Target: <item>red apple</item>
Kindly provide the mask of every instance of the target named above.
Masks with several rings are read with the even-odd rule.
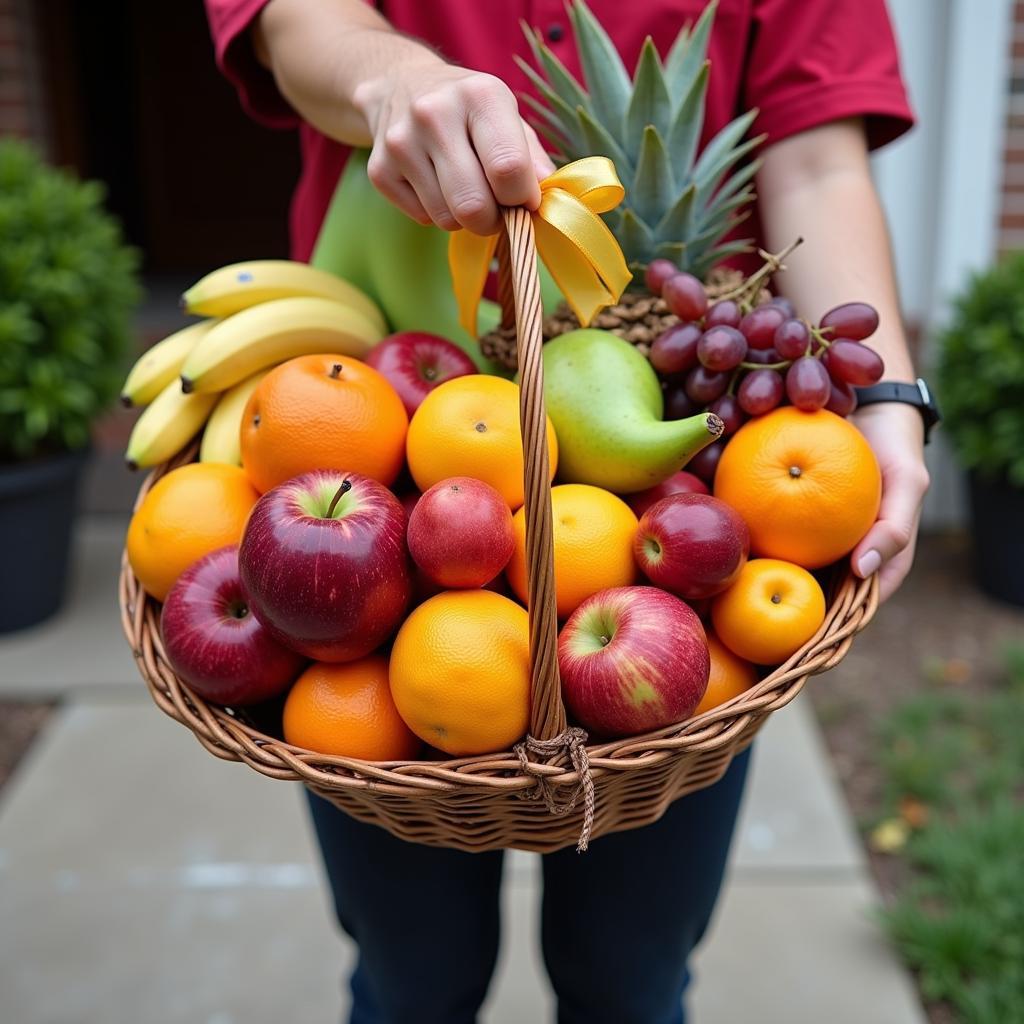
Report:
[[[482,587],[501,573],[511,558],[515,545],[512,516],[506,501],[496,489],[484,482],[468,477],[451,477],[430,487],[419,499],[410,517],[408,529],[409,552],[417,565],[430,580],[447,589]]]
[[[567,709],[593,736],[606,737],[633,735],[667,726],[688,718],[701,700],[709,681],[710,663],[706,634],[695,612],[679,598],[655,587],[633,586],[603,590],[586,599],[570,616],[558,638],[558,662]]]
[[[305,661],[295,652],[280,644],[254,615],[239,574],[237,545],[217,549],[191,565],[178,579],[163,605],[160,622],[164,649],[171,667],[200,697],[221,704],[248,705],[279,696],[298,674]]]
[[[477,367],[469,356],[451,341],[439,336],[423,332],[402,332],[388,336],[375,345],[366,356],[365,362],[380,372],[392,385],[402,400],[410,418],[428,393],[441,383],[453,378],[477,372]]]
[[[638,518],[642,516],[647,509],[663,498],[676,493],[691,493],[706,494],[710,493],[706,484],[694,474],[681,470],[659,484],[646,490],[625,495],[624,499],[630,506]]]
[[[688,600],[699,600],[711,597],[725,590],[736,579],[747,560],[750,546],[749,530],[740,515],[724,502],[710,495],[694,494],[676,494],[662,499],[649,508],[641,517],[634,543],[634,554],[640,568],[652,583]]]
[[[399,500],[383,485],[361,474],[319,470],[297,476],[265,493],[252,509],[238,552],[241,576],[256,614],[281,641],[308,657],[331,662],[351,661],[364,656],[382,644],[398,624],[410,599],[411,585],[405,537],[405,513]]]

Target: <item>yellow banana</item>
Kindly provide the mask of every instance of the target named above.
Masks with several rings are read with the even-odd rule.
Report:
[[[121,390],[121,402],[127,406],[140,406],[149,404],[172,382],[177,380],[186,358],[198,342],[218,321],[211,319],[192,324],[172,334],[155,344],[140,356],[130,371]]]
[[[228,265],[208,274],[186,291],[181,299],[187,312],[210,316],[226,316],[261,303],[282,298],[307,296],[330,299],[357,310],[384,335],[387,329],[383,315],[375,302],[356,286],[334,274],[300,262],[285,260],[255,260]]]
[[[269,370],[262,370],[247,378],[221,395],[206,424],[200,447],[199,458],[201,462],[217,462],[241,466],[240,431],[243,417],[249,398]]]
[[[126,460],[130,468],[149,467],[165,461],[182,449],[202,426],[218,398],[218,394],[184,394],[178,381],[174,380],[164,388],[137,420],[131,434],[126,452]]]
[[[298,356],[319,353],[334,353],[362,359],[382,336],[381,331],[356,310],[333,300],[315,297],[292,297],[267,301],[226,318],[206,335],[190,354],[181,370],[182,386],[185,391],[207,392],[227,390],[257,371]]]

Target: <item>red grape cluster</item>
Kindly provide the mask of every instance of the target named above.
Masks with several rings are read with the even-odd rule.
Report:
[[[702,282],[666,259],[656,259],[647,266],[646,285],[653,294],[660,295],[680,322],[662,333],[652,344],[648,358],[664,383],[666,419],[681,419],[706,409],[723,419],[723,438],[697,455],[686,468],[710,482],[725,442],[750,417],[761,416],[786,403],[811,412],[823,408],[845,417],[856,409],[855,387],[877,383],[885,367],[879,355],[861,342],[876,331],[879,314],[865,302],[848,302],[827,312],[815,328],[798,317],[791,301],[779,295],[757,306],[746,296],[760,292],[760,282],[741,290],[738,299],[723,298],[710,305]]]

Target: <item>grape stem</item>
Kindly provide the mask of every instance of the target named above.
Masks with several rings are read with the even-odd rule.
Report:
[[[767,279],[776,273],[786,269],[783,261],[803,242],[803,237],[798,237],[776,255],[761,249],[757,252],[764,262],[762,267],[734,289],[717,297],[716,301],[732,299],[747,313],[752,308],[753,300],[757,296]]]
[[[789,367],[793,361],[784,361],[768,364],[763,364],[748,362],[744,361],[739,364],[740,368],[751,370],[761,369],[774,370],[781,370]]]

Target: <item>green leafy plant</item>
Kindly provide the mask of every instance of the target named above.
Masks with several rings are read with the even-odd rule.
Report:
[[[129,347],[131,312],[139,297],[136,251],[124,245],[118,223],[102,208],[103,188],[96,182],[81,183],[65,172],[50,168],[24,142],[0,139],[0,462],[25,459],[82,446],[88,442],[90,422],[116,397]]]
[[[1024,251],[975,276],[956,302],[952,322],[942,336],[938,370],[938,388],[945,418],[944,428],[965,466],[990,479],[1005,478],[1018,487],[1024,487]]]

